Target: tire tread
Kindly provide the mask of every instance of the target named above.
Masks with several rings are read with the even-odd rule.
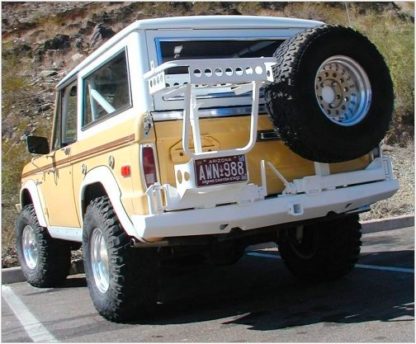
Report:
[[[287,232],[284,232],[278,243],[279,251],[283,260],[288,268],[297,278],[307,281],[325,281],[337,279],[349,273],[354,267],[359,258],[361,244],[361,226],[356,215],[352,215],[347,217],[340,219],[313,225],[315,230],[319,231],[319,245],[315,255],[308,259],[301,258],[297,255],[288,242]]]
[[[66,278],[69,273],[71,254],[70,244],[62,240],[52,238],[45,227],[40,227],[33,204],[29,204],[24,207],[16,222],[17,251],[23,273],[29,283],[33,286],[42,288],[59,286]],[[21,246],[21,238],[24,226],[28,224],[31,225],[35,232],[39,253],[37,266],[33,270],[27,267],[24,258]]]
[[[84,264],[91,297],[95,306],[100,314],[109,320],[117,322],[125,322],[148,312],[155,303],[156,293],[157,258],[154,249],[136,249],[131,247],[129,237],[120,224],[108,197],[104,196],[92,200],[87,209],[84,222],[84,235],[83,244]],[[110,263],[110,286],[105,297],[101,297],[100,293],[94,286],[94,279],[89,261],[88,236],[100,220],[105,226],[104,231],[107,239]]]
[[[277,61],[273,68],[274,83],[266,87],[265,94],[266,108],[276,130],[285,144],[298,154],[309,160],[324,162],[339,162],[354,159],[369,152],[384,136],[389,127],[393,105],[393,86],[384,59],[378,51],[376,47],[369,39],[353,29],[340,26],[324,25],[317,27],[311,28],[299,33],[281,44],[273,55]],[[342,149],[332,144],[319,144],[319,137],[311,131],[311,127],[305,123],[305,119],[308,114],[306,109],[299,110],[303,105],[298,92],[300,69],[302,63],[308,63],[304,59],[305,52],[321,38],[329,34],[341,37],[352,37],[362,42],[372,53],[377,64],[385,69],[381,73],[385,87],[389,94],[386,98],[385,114],[378,119],[381,123],[375,129],[368,133],[369,138],[361,142],[350,139],[348,148]],[[328,137],[334,136],[331,140],[336,141],[339,133],[326,132],[321,135]],[[372,147],[367,149],[363,145]]]

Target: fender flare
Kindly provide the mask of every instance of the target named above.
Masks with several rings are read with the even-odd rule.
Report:
[[[40,226],[44,227],[48,227],[48,224],[45,216],[43,210],[43,208],[39,191],[36,182],[33,180],[27,180],[22,186],[20,192],[20,203],[23,207],[22,197],[24,189],[28,191],[31,197],[34,207],[37,218]]]
[[[123,205],[121,201],[121,191],[115,178],[113,174],[109,168],[105,166],[101,166],[92,169],[88,172],[82,182],[80,187],[79,202],[79,213],[82,214],[82,207],[84,196],[85,188],[89,185],[96,183],[100,183],[104,188],[108,197],[121,224],[128,235],[138,237],[134,226]]]

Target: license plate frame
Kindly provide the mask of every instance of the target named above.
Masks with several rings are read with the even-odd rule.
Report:
[[[201,187],[234,183],[245,182],[248,180],[248,170],[245,155],[233,155],[229,156],[216,158],[206,158],[194,160],[195,181],[197,186]]]

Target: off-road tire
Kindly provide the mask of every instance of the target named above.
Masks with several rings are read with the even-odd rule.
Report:
[[[305,158],[313,161],[328,162],[338,162],[354,159],[371,151],[383,138],[389,127],[392,115],[394,98],[392,81],[387,67],[382,56],[374,45],[363,35],[352,29],[339,26],[325,26],[307,29],[281,44],[274,54],[277,63],[273,68],[274,82],[266,88],[265,96],[267,109],[276,129],[284,142],[296,153]],[[359,64],[365,72],[371,85],[371,104],[365,117],[357,123],[345,126],[333,122],[326,116],[319,106],[315,92],[315,79],[318,70],[322,63],[330,57],[341,55],[346,56]]]
[[[70,243],[60,240],[52,238],[45,227],[40,226],[35,212],[34,205],[25,205],[16,221],[16,246],[18,258],[21,266],[22,271],[27,281],[33,286],[42,288],[59,286],[66,278],[70,271],[71,254]],[[33,230],[38,252],[38,258],[34,267],[29,267],[26,261],[23,251],[23,231],[26,226],[30,226]]]
[[[101,315],[109,320],[117,322],[124,322],[143,317],[148,313],[156,303],[159,265],[156,251],[152,248],[140,249],[131,247],[131,239],[121,226],[108,197],[100,197],[91,201],[87,208],[84,220],[83,237],[83,247],[84,267],[89,290],[94,306]],[[92,269],[91,254],[91,236],[95,228],[99,228],[103,234],[108,254],[109,270],[109,286],[105,293],[101,292],[97,286]]]
[[[361,228],[357,214],[342,218],[310,225],[304,227],[303,241],[299,242],[296,239],[296,228],[291,228],[283,230],[279,235],[278,246],[280,254],[289,270],[298,278],[302,280],[316,282],[333,280],[342,277],[352,270],[359,257],[361,242]]]

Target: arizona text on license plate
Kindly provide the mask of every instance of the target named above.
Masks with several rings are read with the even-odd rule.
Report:
[[[247,174],[246,160],[244,155],[235,155],[226,157],[195,160],[194,164],[197,184],[199,186],[206,186],[226,183],[246,181],[248,179]]]

